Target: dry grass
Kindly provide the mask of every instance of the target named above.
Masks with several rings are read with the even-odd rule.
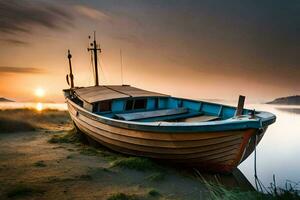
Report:
[[[125,158],[117,159],[116,161],[112,162],[112,167],[116,167],[117,166],[123,168],[132,169],[140,171],[153,171],[158,169],[159,167],[154,162],[149,159],[140,157],[129,157]]]
[[[56,143],[60,144],[58,143],[80,143],[82,139],[82,136],[78,133],[77,133],[75,128],[72,129],[63,134],[56,134],[51,137],[48,141],[50,143],[56,144]]]
[[[16,132],[33,131],[37,129],[46,129],[50,126],[53,126],[70,124],[71,122],[69,115],[66,111],[62,111],[47,109],[40,112],[33,109],[9,109],[7,110],[0,110],[0,132]]]
[[[123,193],[114,193],[116,194],[112,194],[109,198],[106,199],[109,200],[139,200],[139,199],[138,197],[134,195],[130,195]]]
[[[15,119],[9,119],[1,117],[0,118],[0,133],[7,133],[23,131],[33,131],[37,128],[31,124],[25,121],[23,121]]]
[[[206,181],[200,174],[200,179],[206,186],[209,192],[209,199],[214,200],[237,200],[241,199],[250,200],[300,200],[300,191],[298,190],[297,189],[298,183],[295,183],[294,186],[290,184],[286,184],[285,188],[282,188],[278,186],[276,186],[275,177],[274,175],[274,182],[269,185],[271,186],[267,189],[269,190],[263,191],[266,193],[255,191],[246,191],[242,190],[239,188],[230,189],[219,183],[214,183]]]

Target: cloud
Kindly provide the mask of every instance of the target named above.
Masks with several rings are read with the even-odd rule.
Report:
[[[16,39],[4,38],[0,38],[0,42],[9,44],[18,45],[27,45],[30,43],[20,40]]]
[[[0,66],[0,73],[22,73],[33,74],[37,74],[44,73],[45,71],[39,68],[27,67],[18,67],[4,66]]]
[[[75,11],[81,15],[94,20],[101,20],[99,21],[105,20],[109,20],[110,18],[110,16],[101,11],[98,10],[84,5],[74,5],[74,7]]]
[[[139,39],[141,38],[137,36],[139,35],[131,34],[122,33],[119,33],[112,35],[113,38],[120,41],[130,43],[128,44],[139,45],[145,45],[145,42],[141,39]]]
[[[66,27],[72,26],[73,17],[65,10],[61,7],[58,7],[51,4],[45,2],[24,0],[0,0],[0,33],[13,34],[22,32],[27,33],[32,33],[32,26],[38,26],[56,30],[60,29],[64,29]]]

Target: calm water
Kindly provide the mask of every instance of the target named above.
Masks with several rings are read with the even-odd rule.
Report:
[[[30,102],[0,102],[0,109],[16,109],[31,108],[35,109],[39,111],[41,111],[45,109],[52,109],[63,110],[67,110],[67,105],[64,103],[46,103],[34,102],[36,103]]]
[[[259,178],[266,187],[272,182],[272,175],[275,174],[277,183],[282,186],[286,183],[287,180],[295,182],[300,182],[300,106],[281,106],[261,104],[247,104],[246,108],[272,112],[277,116],[277,120],[274,124],[270,126],[265,135],[257,147],[257,170]],[[62,110],[66,110],[67,108],[66,104],[46,103],[0,103],[0,109],[29,108],[34,108],[40,111],[47,108]],[[238,167],[251,183],[254,185],[254,155],[252,154]]]
[[[247,105],[247,108],[254,108],[257,110],[262,110],[271,112],[277,116],[276,122],[269,127],[263,138],[257,147],[257,170],[258,176],[265,186],[269,186],[272,179],[273,174],[275,174],[276,182],[283,187],[287,180],[295,182],[300,182],[300,106],[280,106],[261,104],[256,105]],[[254,153],[253,153],[238,167],[253,185],[254,183],[254,169],[253,165]]]

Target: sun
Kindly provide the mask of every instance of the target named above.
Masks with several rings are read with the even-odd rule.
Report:
[[[45,93],[45,90],[42,88],[37,88],[35,91],[35,96],[39,97],[40,98],[44,97]]]

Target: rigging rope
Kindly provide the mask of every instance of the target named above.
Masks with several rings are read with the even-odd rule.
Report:
[[[91,85],[91,81],[94,77],[95,79],[95,69],[94,68],[93,55],[91,51],[91,58],[90,62],[91,60],[91,65],[89,66],[93,69],[89,71],[92,71],[92,74],[91,72],[90,74],[89,81],[89,85]],[[91,78],[91,73],[92,75],[92,76]]]
[[[254,155],[254,174],[255,182],[256,190],[260,192],[264,192],[264,189],[268,194],[268,191],[260,180],[257,175],[257,154],[256,150],[257,142],[258,135],[256,132],[255,136],[255,140]]]
[[[99,58],[97,57],[97,60],[99,64],[99,67],[101,72],[103,76],[103,82],[105,83],[105,82],[107,82],[106,76],[105,76],[104,70],[102,69],[102,64],[101,64],[103,62],[102,60],[104,59],[99,60]],[[100,62],[101,62],[101,63]]]
[[[121,71],[121,82],[123,86],[123,60],[122,55],[122,51],[120,48],[120,57]]]

